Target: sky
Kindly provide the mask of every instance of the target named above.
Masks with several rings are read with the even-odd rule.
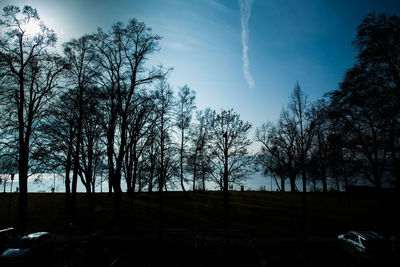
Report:
[[[149,64],[162,65],[175,68],[168,79],[175,90],[186,84],[197,93],[196,103],[199,109],[210,107],[218,111],[222,109],[232,109],[241,115],[242,119],[250,122],[256,127],[267,121],[277,121],[282,108],[287,104],[291,92],[297,81],[311,100],[319,99],[326,93],[337,88],[346,70],[354,64],[355,51],[351,43],[355,38],[357,27],[368,13],[374,12],[400,15],[400,1],[381,0],[377,1],[351,1],[275,0],[138,0],[0,0],[1,10],[6,4],[30,5],[38,10],[39,15],[58,35],[58,46],[72,38],[78,38],[84,34],[95,32],[98,27],[108,30],[115,21],[128,22],[130,18],[135,18],[152,28],[152,32],[163,37],[160,43],[161,50],[151,56]]]

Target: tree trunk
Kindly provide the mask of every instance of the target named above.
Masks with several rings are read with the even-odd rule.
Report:
[[[229,202],[228,195],[229,197],[228,190],[228,136],[226,132],[224,135],[225,140],[224,153],[224,160],[225,158],[224,165],[224,170],[223,189],[224,209],[224,228],[227,235],[229,235]]]
[[[164,126],[163,115],[161,118],[161,132],[160,157],[160,171],[158,184],[159,196],[159,223],[158,236],[160,243],[163,239],[163,194],[164,174]]]
[[[19,96],[18,115],[19,137],[19,176],[19,185],[20,189],[19,196],[18,215],[17,226],[18,231],[22,234],[26,232],[27,208],[27,187],[29,156],[29,138],[25,134],[24,102],[25,96],[24,85],[23,68],[21,68],[19,75]]]
[[[27,148],[23,147],[20,148],[19,171],[19,199],[18,220],[17,229],[20,234],[24,234],[26,232],[27,214],[27,199],[28,189],[27,185],[28,173],[28,153]]]
[[[92,187],[92,192],[94,195],[95,191],[95,182],[93,182],[91,183]],[[95,181],[94,179],[93,181]]]
[[[93,192],[94,194],[94,189],[92,192],[92,184],[94,184],[93,173],[94,173],[93,168],[93,161],[94,157],[93,152],[93,146],[92,142],[94,141],[89,141],[88,144],[88,149],[87,154],[88,160],[87,171],[87,175],[85,175],[86,180],[87,184],[87,193],[89,194]]]
[[[205,171],[203,166],[202,169],[202,189],[204,193],[206,191],[205,180]]]
[[[289,177],[290,185],[291,192],[296,192],[296,185],[295,181],[296,179],[296,175],[293,174]]]
[[[120,220],[120,212],[121,206],[122,192],[120,184],[121,178],[117,178],[113,180],[115,181],[114,182],[113,186],[114,190],[114,218],[116,222],[119,222]]]
[[[307,210],[306,191],[306,174],[304,164],[303,162],[302,179],[303,185],[302,200],[302,204],[303,222],[303,241],[306,242],[307,242],[307,236],[308,238],[307,229],[307,216],[306,212]]]
[[[133,148],[133,163],[134,161],[133,168],[132,189],[133,191],[131,192],[135,192],[136,185],[138,178],[138,157],[136,151],[136,141]]]
[[[79,88],[79,114],[77,128],[77,136],[75,152],[74,159],[74,164],[73,175],[72,184],[71,205],[71,212],[73,217],[77,216],[76,215],[76,196],[77,186],[78,174],[80,170],[80,149],[82,141],[83,115],[83,89],[80,85]]]
[[[72,165],[71,162],[69,162],[66,164],[65,175],[65,185],[66,197],[68,198],[71,192],[71,182],[70,178],[71,166]]]
[[[141,170],[138,174],[138,192],[141,193],[142,191],[142,174]]]
[[[79,168],[79,154],[80,138],[78,138],[76,145],[76,151],[74,157],[74,162],[73,167],[74,165],[73,172],[72,182],[71,199],[71,203],[70,208],[71,214],[73,217],[75,216],[76,200],[77,185]],[[79,135],[79,130],[78,133]]]
[[[340,181],[339,176],[336,176],[335,179],[337,192],[340,192]]]
[[[67,212],[69,212],[69,205],[71,189],[71,184],[70,175],[72,164],[71,160],[72,154],[72,147],[71,150],[71,154],[69,150],[68,152],[66,165],[65,172],[65,193],[66,191],[65,198],[65,207]]]
[[[107,130],[107,150],[108,172],[108,194],[110,198],[112,196],[114,180],[115,173],[114,166],[114,144],[116,116],[116,111],[114,105],[113,100],[111,100],[112,104],[111,105],[111,116],[110,120],[109,127]]]
[[[196,188],[195,189],[196,182],[196,178],[197,162],[197,150],[198,152],[197,147],[195,152],[194,159],[193,174],[193,193],[195,192]]]
[[[91,191],[91,183],[88,182],[88,178],[86,178],[85,180],[84,175],[83,173],[79,173],[79,175],[81,182],[84,186],[86,191],[86,195],[90,195]]]
[[[122,172],[122,168],[125,152],[126,140],[127,120],[126,115],[125,113],[123,117],[122,115],[121,130],[121,142],[119,146],[119,153],[116,161],[116,165],[114,178],[113,183],[113,187],[115,194],[115,200],[114,198],[115,205],[114,216],[116,221],[119,222],[120,218],[120,203],[122,195],[121,184]]]
[[[132,195],[134,190],[134,182],[132,182],[133,178],[132,177],[133,170],[132,172],[132,161],[130,160],[131,156],[131,152],[128,152],[128,149],[127,152],[125,156],[125,178],[127,186],[127,191],[129,195]]]
[[[65,182],[66,202],[66,206],[68,209],[69,205],[69,199],[71,191],[71,185],[70,174],[72,166],[72,162],[73,144],[73,136],[74,136],[73,132],[73,128],[72,121],[69,126],[69,136],[68,149],[66,162],[65,175]]]
[[[153,189],[153,184],[154,174],[154,170],[153,163],[151,163],[151,165],[149,179],[148,192],[151,193]]]
[[[181,187],[183,191],[184,192],[186,197],[186,192],[183,181],[183,162],[184,144],[184,131],[182,128],[181,134],[181,138],[180,155],[180,179]]]
[[[323,188],[323,193],[327,193],[328,190],[327,185],[327,181],[326,172],[324,168],[322,171],[322,178],[321,176]]]

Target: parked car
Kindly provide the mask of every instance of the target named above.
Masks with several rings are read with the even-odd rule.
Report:
[[[1,253],[8,248],[9,244],[18,237],[16,231],[13,227],[9,227],[11,228],[8,228],[0,230],[0,253]]]
[[[3,252],[0,257],[0,263],[3,265],[17,265],[30,264],[35,262],[42,257],[46,257],[49,253],[51,254],[55,244],[55,237],[51,233],[45,232],[37,232],[22,237],[9,245],[8,249]]]
[[[350,231],[345,234],[339,235],[338,238],[338,245],[343,249],[349,253],[354,256],[359,260],[364,259],[377,259],[384,256],[384,255],[388,250],[388,242],[380,235],[372,231]]]

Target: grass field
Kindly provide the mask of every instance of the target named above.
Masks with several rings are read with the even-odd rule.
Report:
[[[71,220],[67,215],[64,208],[65,195],[60,193],[30,193],[28,197],[28,215],[27,228],[28,232],[43,231],[49,231],[58,234],[89,234],[94,232],[111,234],[132,233],[139,233],[143,235],[153,235],[157,233],[158,221],[158,196],[155,192],[151,195],[144,193],[136,194],[133,199],[127,195],[123,195],[121,210],[121,220],[117,224],[113,218],[113,199],[104,194],[95,194],[91,200],[84,194],[77,194],[77,219]],[[337,234],[354,229],[374,230],[386,236],[400,231],[400,202],[396,195],[388,194],[381,195],[333,193],[326,194],[318,193],[307,193],[307,234],[313,238],[336,238]],[[285,239],[284,238],[300,239],[302,235],[302,224],[301,193],[253,192],[230,192],[230,228],[240,232],[263,238]],[[183,192],[165,192],[164,228],[186,231],[206,232],[217,231],[223,227],[222,214],[222,193],[218,192],[197,193],[193,196],[190,192],[186,198]],[[17,213],[18,199],[18,194],[2,193],[0,197],[0,228],[15,226]]]

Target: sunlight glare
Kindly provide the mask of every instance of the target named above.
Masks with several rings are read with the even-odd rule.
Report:
[[[26,32],[24,33],[30,36],[33,37],[39,33],[41,32],[40,21],[32,20],[29,21],[29,22],[24,25],[23,30]]]

